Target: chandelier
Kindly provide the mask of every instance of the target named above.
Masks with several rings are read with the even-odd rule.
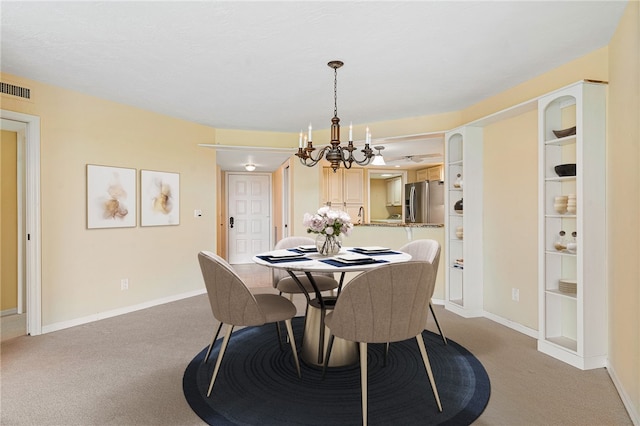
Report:
[[[346,147],[340,145],[340,120],[337,114],[337,69],[343,66],[344,62],[335,60],[328,63],[328,66],[334,70],[334,115],[331,121],[331,140],[330,145],[324,147],[314,156],[313,151],[317,150],[313,147],[312,140],[312,127],[310,123],[308,130],[308,137],[305,135],[305,143],[303,144],[303,136],[300,132],[298,152],[295,154],[300,158],[301,163],[309,167],[315,166],[323,157],[330,162],[332,168],[335,173],[342,163],[346,169],[350,169],[353,163],[364,166],[370,163],[374,156],[373,150],[369,147],[370,141],[370,136],[369,129],[367,128],[365,140],[365,147],[361,151],[364,155],[364,159],[358,160],[354,157],[353,152],[356,149],[353,144],[352,133],[352,127],[350,124],[349,133],[349,141]]]

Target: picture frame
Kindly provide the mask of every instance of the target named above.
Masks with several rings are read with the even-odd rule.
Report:
[[[141,222],[141,226],[168,226],[179,225],[180,221],[180,175],[177,173],[147,170],[141,170],[141,196],[140,200]]]
[[[86,168],[86,207],[87,229],[115,228],[136,227],[137,215],[136,203],[137,193],[136,169],[88,164]]]

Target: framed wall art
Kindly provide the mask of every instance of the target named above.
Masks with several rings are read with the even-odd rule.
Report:
[[[137,218],[136,205],[137,194],[136,169],[94,165],[87,164],[86,177],[87,201],[87,229],[108,228],[135,227]]]
[[[141,213],[141,226],[150,226],[179,225],[180,215],[180,184],[179,186],[180,175],[175,173],[145,170],[141,170],[141,199],[140,203]]]

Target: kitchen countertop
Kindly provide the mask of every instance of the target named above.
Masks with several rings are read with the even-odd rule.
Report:
[[[374,223],[356,224],[353,226],[374,227],[395,227],[430,228],[439,228],[444,227],[444,224],[430,223],[415,223],[393,222],[382,222],[378,223],[372,222]]]

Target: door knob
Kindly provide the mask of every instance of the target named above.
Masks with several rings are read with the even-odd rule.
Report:
[[[234,226],[234,218],[232,217],[230,217],[229,222],[230,228],[233,228]]]

